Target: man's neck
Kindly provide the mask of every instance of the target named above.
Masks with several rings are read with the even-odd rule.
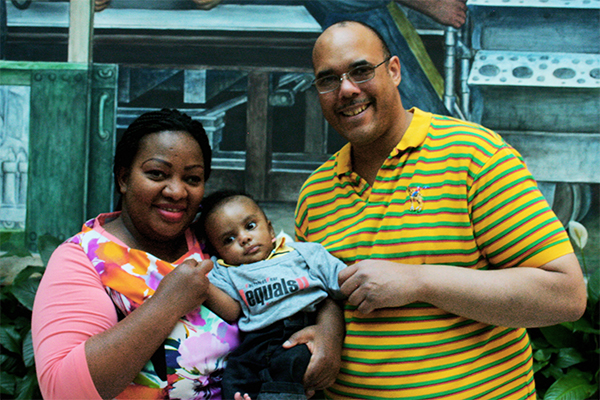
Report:
[[[384,135],[377,141],[366,146],[358,147],[352,145],[351,150],[352,163],[353,171],[364,179],[372,186],[382,165],[392,151],[398,144],[408,129],[413,116],[411,112],[404,110],[399,120],[399,124],[396,130],[396,134],[388,135]]]

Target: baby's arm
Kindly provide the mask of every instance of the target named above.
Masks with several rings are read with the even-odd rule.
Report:
[[[228,322],[232,322],[237,320],[241,313],[241,308],[238,302],[223,291],[211,283],[209,287],[207,300],[204,303],[204,305],[218,315],[224,320]]]

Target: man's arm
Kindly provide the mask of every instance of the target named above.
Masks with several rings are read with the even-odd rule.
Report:
[[[586,308],[586,290],[580,266],[575,255],[571,253],[556,259],[537,268],[525,267],[508,268],[500,270],[475,270],[467,268],[442,265],[410,265],[381,260],[365,260],[351,266],[342,271],[339,276],[342,292],[349,297],[349,302],[365,314],[377,309],[402,306],[414,302],[425,302],[451,313],[488,324],[511,327],[531,327],[546,326],[579,319]]]

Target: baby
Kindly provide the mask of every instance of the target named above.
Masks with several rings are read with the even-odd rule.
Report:
[[[244,333],[241,344],[230,356],[222,381],[224,398],[233,398],[237,392],[246,393],[252,398],[265,399],[305,399],[302,379],[312,354],[305,344],[286,349],[281,346],[293,333],[315,322],[316,305],[329,296],[335,299],[343,299],[338,282],[338,273],[347,265],[331,255],[321,244],[292,242],[289,246],[284,239],[276,239],[273,226],[256,202],[246,194],[230,191],[220,191],[206,197],[202,204],[202,212],[199,224],[206,242],[208,252],[213,255],[214,267],[208,276],[213,286],[205,305],[227,321],[239,320],[239,328]]]

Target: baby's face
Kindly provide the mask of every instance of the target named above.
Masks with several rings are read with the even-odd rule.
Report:
[[[275,237],[273,228],[256,203],[250,199],[242,196],[237,196],[218,206],[206,220],[206,233],[210,242],[223,260],[227,263],[233,265],[238,265],[252,263],[266,259],[273,250]]]

